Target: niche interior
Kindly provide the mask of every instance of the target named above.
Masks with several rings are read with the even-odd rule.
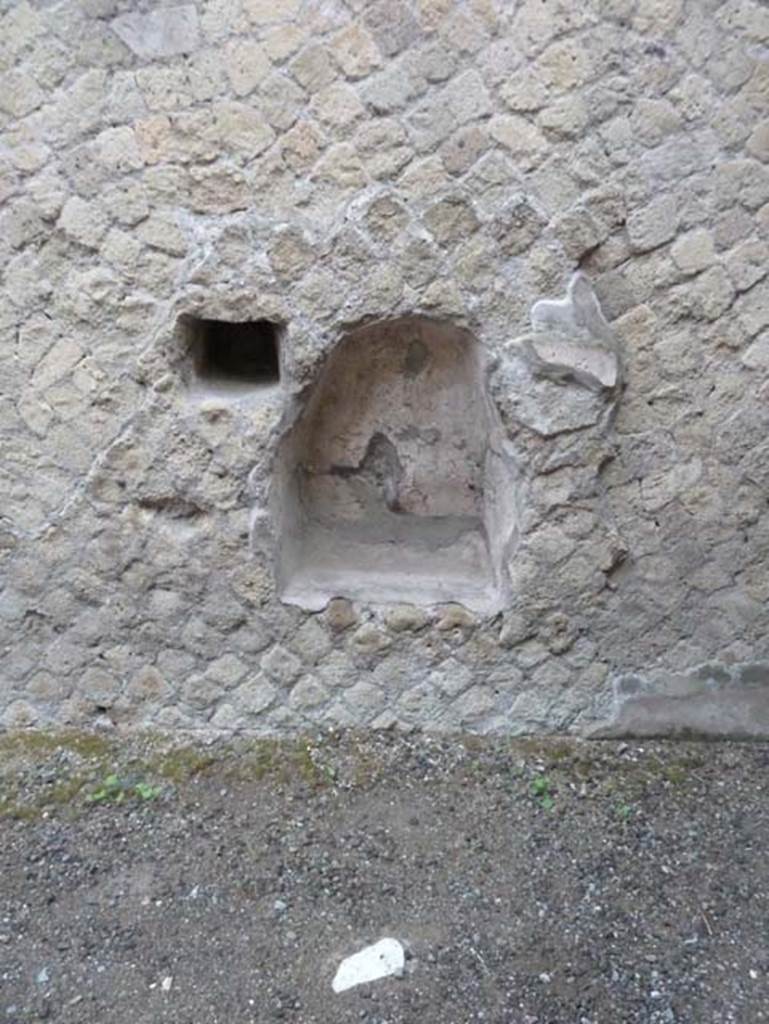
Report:
[[[330,354],[302,410],[280,446],[273,481],[273,518],[279,534],[278,581],[282,600],[310,609],[321,609],[334,595],[374,602],[406,601],[418,604],[458,601],[478,611],[491,611],[499,605],[505,544],[500,536],[500,524],[509,524],[514,513],[514,488],[509,468],[497,446],[501,432],[484,384],[484,351],[469,332],[441,322],[412,317],[364,325],[346,335]]]

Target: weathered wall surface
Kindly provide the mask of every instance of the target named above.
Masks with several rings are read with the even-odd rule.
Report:
[[[769,504],[769,8],[759,0],[205,0],[186,3],[27,0],[0,4],[0,179],[2,504],[0,508],[0,720],[5,724],[111,722],[189,728],[301,729],[319,723],[508,731],[663,731],[687,725],[708,732],[769,735]],[[481,354],[489,427],[464,478],[475,487],[502,608],[476,611],[451,602],[408,604],[339,597],[315,612],[280,600],[274,572],[284,530],[302,531],[287,454],[332,350],[363,323],[404,318],[469,338]],[[222,388],[197,377],[186,324],[193,318],[279,324],[280,381]],[[342,469],[363,474],[394,516],[414,507],[392,490],[413,474],[390,436]],[[441,430],[412,424],[404,409],[404,437],[440,444]]]

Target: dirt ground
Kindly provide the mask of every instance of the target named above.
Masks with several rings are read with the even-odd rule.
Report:
[[[506,742],[333,734],[285,743],[261,741],[179,747],[160,740],[28,734],[0,736],[0,1024],[46,1021],[110,1024],[246,1024],[250,1022],[364,1022],[368,1024],[627,1024],[753,1024],[769,1020],[769,804],[766,787],[768,744]],[[406,973],[335,994],[330,986],[340,959],[387,935],[406,946]]]

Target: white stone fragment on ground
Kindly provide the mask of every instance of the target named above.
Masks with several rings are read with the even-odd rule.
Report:
[[[405,958],[403,946],[398,940],[391,938],[383,938],[378,942],[363,949],[341,962],[332,983],[334,992],[339,993],[358,985],[394,975],[399,976],[404,972]]]

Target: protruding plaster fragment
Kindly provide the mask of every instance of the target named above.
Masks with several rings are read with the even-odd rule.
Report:
[[[597,297],[588,278],[578,271],[571,279],[565,300],[541,300],[535,303],[531,311],[532,331],[526,338],[525,345],[537,371],[547,376],[565,378],[570,377],[587,387],[597,390],[615,388],[619,380],[619,361],[612,332],[602,313]]]

